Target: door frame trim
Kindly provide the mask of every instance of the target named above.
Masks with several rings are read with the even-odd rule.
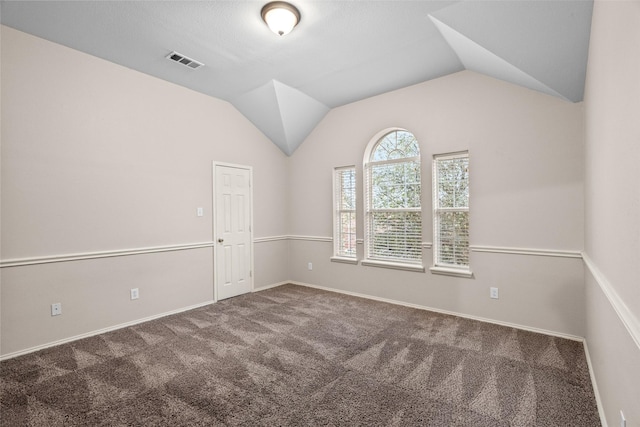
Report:
[[[249,171],[249,182],[250,186],[249,193],[251,210],[250,208],[250,288],[252,293],[255,289],[254,274],[254,256],[253,227],[253,215],[254,211],[253,202],[253,168],[252,166],[229,163],[228,162],[212,161],[212,211],[213,251],[213,258],[212,262],[213,268],[213,301],[217,303],[218,299],[217,266],[217,239],[216,214],[216,167],[220,166],[240,169]]]

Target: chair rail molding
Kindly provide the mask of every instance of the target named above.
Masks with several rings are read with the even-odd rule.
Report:
[[[640,351],[640,321],[631,311],[616,291],[615,289],[598,268],[587,254],[583,251],[582,258],[587,268],[611,305],[619,318],[625,327]]]
[[[476,245],[470,245],[469,247],[472,252],[489,253],[514,254],[519,255],[547,256],[550,257],[575,258],[582,258],[582,253],[578,251],[559,250],[549,249],[523,248],[507,247]]]
[[[24,266],[53,263],[75,261],[81,260],[105,258],[127,256],[152,253],[167,252],[189,250],[213,247],[214,243],[211,241],[195,243],[148,247],[113,250],[65,254],[50,255],[44,256],[7,259],[0,261],[0,268]]]

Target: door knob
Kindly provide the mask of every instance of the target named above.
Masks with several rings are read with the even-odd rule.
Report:
[[[218,241],[219,243],[223,243],[224,241],[224,239],[223,238],[219,238]]]

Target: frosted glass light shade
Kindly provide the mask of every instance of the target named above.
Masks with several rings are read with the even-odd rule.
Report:
[[[277,1],[266,4],[262,9],[261,14],[264,21],[273,32],[281,36],[289,33],[298,23],[300,19],[300,12],[292,5],[282,1]]]

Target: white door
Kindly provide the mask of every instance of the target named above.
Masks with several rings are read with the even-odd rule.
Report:
[[[251,194],[251,183],[252,175],[250,167],[218,164],[214,163],[214,254],[215,258],[214,267],[214,276],[217,301],[252,291],[252,250],[251,211],[252,207]]]

